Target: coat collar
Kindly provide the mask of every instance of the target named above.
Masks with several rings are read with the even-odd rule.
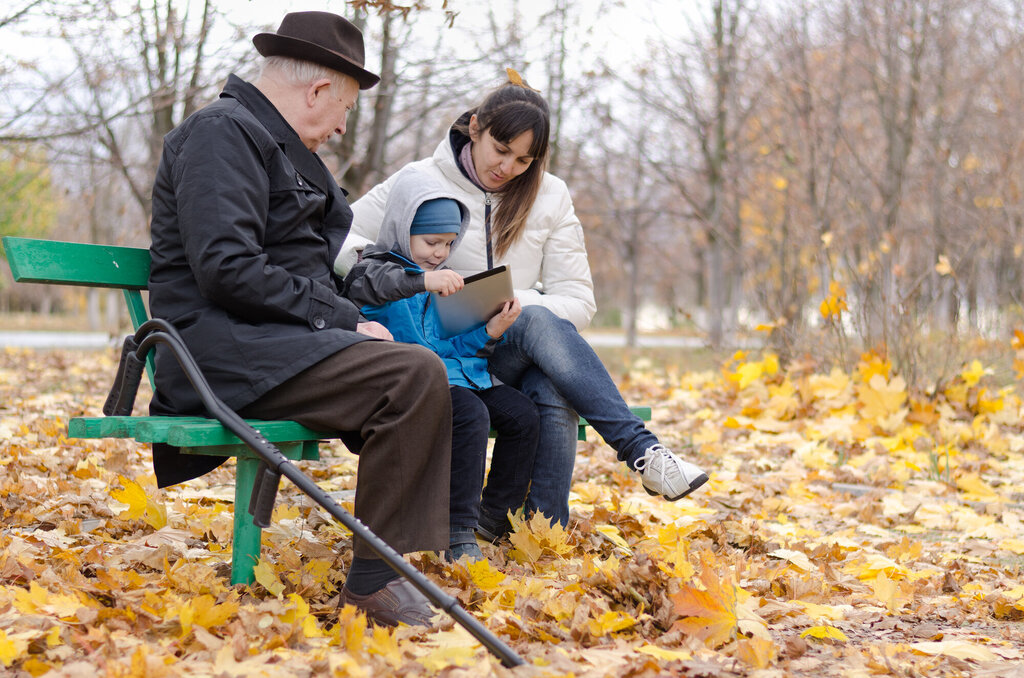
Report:
[[[296,169],[307,181],[329,197],[332,193],[331,185],[336,184],[320,158],[306,147],[293,129],[269,100],[253,85],[231,74],[220,96],[234,98],[253,114],[270,133]]]
[[[464,145],[470,141],[468,137],[457,131],[453,124],[445,138],[440,143],[434,151],[433,159],[443,174],[461,190],[472,195],[487,193],[474,184],[460,164],[458,157]],[[468,120],[469,112],[463,114],[460,118]]]

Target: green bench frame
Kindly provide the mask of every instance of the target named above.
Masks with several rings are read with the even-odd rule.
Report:
[[[183,453],[236,457],[231,583],[251,584],[254,579],[253,570],[260,557],[262,529],[253,523],[248,507],[260,459],[254,452],[217,420],[198,417],[148,416],[71,417],[68,424],[68,438],[124,438],[143,443],[163,442],[180,447]],[[150,318],[142,292],[147,289],[150,261],[149,249],[24,238],[8,236],[1,239],[15,282],[71,285],[122,290],[133,327],[137,329]],[[246,420],[290,460],[319,460],[319,442],[338,437],[336,432],[313,430],[292,421]],[[651,407],[632,407],[632,411],[645,421],[651,418]],[[580,419],[578,440],[586,440],[587,421]],[[147,371],[151,385],[154,379],[151,354],[147,360]]]

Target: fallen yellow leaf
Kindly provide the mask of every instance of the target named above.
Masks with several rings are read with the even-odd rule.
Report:
[[[284,586],[274,571],[272,564],[265,559],[261,559],[254,568],[254,574],[255,580],[274,596],[280,595],[284,591]]]
[[[809,637],[814,639],[846,642],[848,639],[842,631],[832,626],[826,625],[819,625],[807,629],[800,634],[801,639]]]
[[[798,551],[786,549],[777,549],[767,554],[770,556],[785,560],[805,572],[810,572],[818,570],[813,564],[805,553]]]

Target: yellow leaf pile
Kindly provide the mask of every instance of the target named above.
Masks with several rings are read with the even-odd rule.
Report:
[[[515,676],[629,676],[1016,675],[1024,672],[1024,411],[1016,385],[997,384],[992,367],[973,361],[928,393],[913,392],[883,357],[869,352],[850,373],[795,364],[785,369],[771,354],[737,353],[716,372],[673,373],[648,362],[635,362],[623,387],[627,401],[654,406],[652,428],[667,446],[711,472],[707,486],[675,504],[649,495],[597,435],[580,445],[570,503],[573,518],[564,529],[535,516],[512,515],[514,530],[507,543],[482,545],[487,561],[448,564],[437,554],[410,554],[409,559],[527,662]],[[147,447],[126,440],[68,440],[63,433],[70,416],[98,413],[116,367],[114,353],[8,350],[0,354],[0,666],[18,676],[511,676],[470,634],[441,614],[436,629],[376,629],[353,607],[338,608],[338,596],[352,553],[351,535],[288,483],[283,484],[253,586],[229,586],[232,524],[233,464],[184,485],[157,490]],[[336,442],[322,446],[322,462],[303,462],[303,469],[351,510],[357,459]],[[832,286],[822,312],[835,321],[846,307],[843,289]],[[1006,352],[1024,364],[1024,334],[1017,333]]]

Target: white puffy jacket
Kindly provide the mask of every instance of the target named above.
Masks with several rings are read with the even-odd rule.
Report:
[[[509,265],[516,294],[523,305],[540,304],[582,329],[588,325],[596,310],[592,281],[581,224],[575,214],[570,195],[565,182],[546,172],[522,236],[503,257],[494,261],[494,265]],[[500,193],[487,194],[471,182],[458,167],[450,141],[447,136],[438,146],[432,157],[411,163],[447,182],[470,211],[470,224],[459,247],[446,263],[464,277],[487,269],[484,222],[485,198],[492,199],[492,219],[500,198]],[[387,198],[394,174],[351,205],[354,216],[351,230],[334,264],[336,272],[343,277],[356,262],[359,250],[375,241],[382,221]]]

